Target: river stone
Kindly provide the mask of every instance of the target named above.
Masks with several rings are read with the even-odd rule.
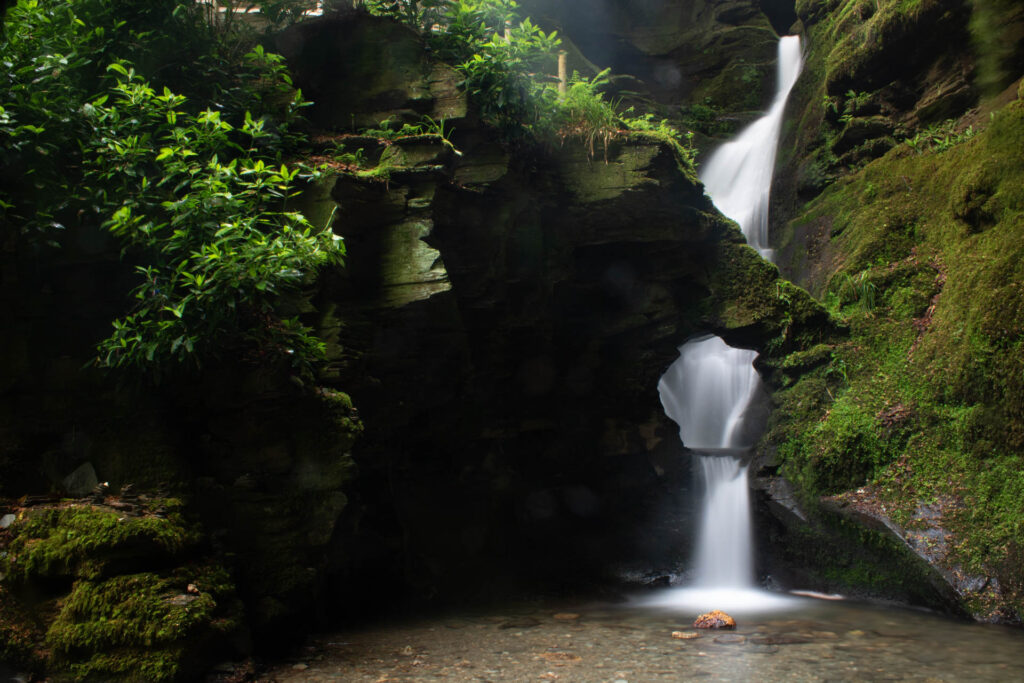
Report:
[[[715,610],[698,616],[693,625],[695,628],[714,629],[733,629],[737,626],[735,620],[727,614],[719,610]]]
[[[811,640],[803,636],[787,634],[778,634],[780,635],[759,636],[751,638],[751,643],[759,645],[776,645],[803,644],[811,642]]]
[[[0,529],[5,529],[11,526],[16,519],[16,515],[8,513],[0,517]]]
[[[92,492],[99,482],[93,465],[89,462],[85,462],[77,468],[62,480],[62,485],[65,491],[69,496],[76,497],[83,497]]]
[[[671,638],[685,640],[700,638],[701,637],[699,633],[690,631],[688,632],[678,631],[673,631],[671,634]]]
[[[720,644],[742,644],[746,642],[746,637],[738,634],[724,634],[714,637],[713,642]]]

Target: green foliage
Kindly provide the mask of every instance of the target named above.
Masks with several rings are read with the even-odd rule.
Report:
[[[219,24],[226,32],[241,30],[251,27],[252,23],[243,21],[243,17],[257,9],[259,18],[264,22],[264,30],[268,32],[278,30],[301,19],[308,12],[316,7],[316,0],[218,0],[217,5],[221,11],[219,17],[211,17],[211,23]],[[210,7],[211,13],[213,8],[212,2]]]
[[[736,131],[736,123],[730,118],[723,117],[721,111],[713,102],[709,96],[702,102],[691,104],[682,108],[680,114],[680,119],[689,128],[710,137],[726,137]]]
[[[848,90],[845,95],[844,112],[854,115],[860,113],[870,101],[872,94],[868,92],[856,92],[852,90]]]
[[[431,43],[438,56],[455,64],[464,78],[463,86],[480,107],[482,116],[510,139],[534,137],[542,139],[551,135],[552,110],[557,108],[556,92],[550,78],[546,82],[535,77],[536,73],[552,73],[556,67],[555,51],[560,42],[555,33],[545,33],[527,18],[505,31],[505,24],[513,15],[517,4],[509,0],[464,0],[450,7],[442,30],[432,36]]]
[[[379,16],[385,16],[399,21],[419,30],[429,31],[433,25],[443,20],[446,11],[454,4],[453,0],[362,0],[360,4],[370,13]]]
[[[109,67],[120,77],[112,98],[100,97],[83,108],[95,131],[85,145],[85,181],[95,189],[97,201],[113,209],[103,226],[146,256],[146,263],[136,267],[143,280],[133,293],[138,303],[133,313],[114,323],[115,333],[100,345],[99,363],[106,367],[132,367],[141,373],[152,367],[198,362],[225,352],[248,354],[259,361],[291,357],[305,363],[322,355],[321,344],[294,318],[281,318],[276,312],[281,295],[298,291],[321,265],[340,262],[341,250],[330,232],[315,230],[300,213],[287,210],[287,200],[295,195],[301,167],[268,164],[260,150],[268,133],[265,119],[255,120],[247,111],[241,125],[232,124],[211,108],[194,115],[183,108],[187,100],[166,88],[159,94],[122,63]],[[288,108],[290,115],[302,104],[298,94]],[[252,60],[265,56],[259,49],[249,54]],[[280,136],[288,121],[281,121],[276,136]]]
[[[912,137],[906,138],[902,141],[919,155],[927,151],[943,152],[974,137],[975,131],[972,125],[958,133],[956,129],[956,121],[951,119],[944,122],[932,125],[917,133]]]
[[[340,262],[341,246],[287,205],[311,170],[281,162],[302,139],[296,127],[304,100],[293,87],[281,58],[260,48],[244,49],[245,35],[228,33],[223,23],[211,24],[200,7],[192,2],[107,0],[48,3],[23,0],[9,13],[6,34],[0,39],[7,69],[0,77],[8,94],[0,104],[0,164],[7,171],[0,187],[0,207],[6,225],[18,231],[26,247],[54,246],[103,228],[120,238],[140,277],[131,311],[115,322],[112,336],[100,344],[98,363],[154,378],[226,354],[260,362],[286,361],[301,368],[321,355],[322,345],[294,318],[301,290],[321,266]],[[163,87],[151,85],[158,73]]]
[[[205,37],[204,29],[191,12],[177,11],[178,3],[171,0],[137,3],[126,0],[81,0],[77,2],[42,2],[23,0],[10,9],[0,43],[4,69],[0,70],[0,157],[0,204],[5,222],[38,241],[54,240],[81,209],[74,194],[77,141],[88,134],[88,123],[80,115],[81,106],[99,89],[104,67],[116,55],[148,63],[156,61],[155,55],[175,44],[180,59],[189,59]],[[170,63],[166,72],[172,77],[178,74],[178,64]]]
[[[445,145],[455,149],[449,138],[454,130],[446,128],[446,120],[437,121],[425,114],[419,123],[412,123],[404,122],[399,129],[395,127],[395,122],[389,118],[379,123],[380,128],[368,128],[360,131],[360,135],[372,137],[388,142],[393,142],[404,138],[421,137],[431,137],[442,141]]]
[[[877,287],[870,279],[869,271],[863,271],[854,278],[848,273],[842,273],[836,294],[840,305],[857,304],[864,312],[870,312],[875,308]]]
[[[691,172],[696,168],[696,150],[693,144],[694,134],[691,130],[684,134],[672,125],[665,119],[657,119],[650,113],[632,117],[633,109],[631,108],[621,114],[621,121],[625,128],[635,134],[651,138],[667,144],[674,149],[678,157],[683,163],[684,168]]]
[[[606,147],[612,136],[619,130],[620,120],[613,105],[606,102],[600,88],[608,84],[609,69],[605,69],[591,79],[584,78],[578,72],[574,72],[567,85],[565,96],[559,97],[556,109],[558,117],[555,127],[558,135],[563,138],[576,138],[584,141],[591,156],[594,156],[594,145],[596,140],[601,139]]]
[[[439,58],[455,65],[464,78],[462,85],[476,104],[485,121],[499,130],[505,140],[515,143],[563,143],[569,139],[582,141],[592,156],[597,142],[607,142],[625,131],[635,131],[671,144],[689,169],[693,166],[692,145],[664,121],[656,122],[650,116],[632,117],[630,112],[618,112],[617,103],[605,100],[604,91],[609,85],[609,71],[605,70],[591,78],[573,72],[563,94],[559,92],[555,71],[560,40],[555,32],[545,33],[528,18],[519,19],[518,4],[513,0],[435,0],[428,2],[405,0],[369,0],[363,4],[371,13],[391,17],[425,33],[434,54]],[[377,131],[367,130],[364,134],[377,135]],[[412,134],[403,128],[398,135]]]

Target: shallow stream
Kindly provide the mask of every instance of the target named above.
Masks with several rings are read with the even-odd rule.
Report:
[[[278,664],[258,679],[265,682],[364,681],[539,681],[632,683],[697,679],[715,681],[1024,681],[1024,630],[955,621],[927,612],[841,601],[795,598],[759,614],[732,609],[738,627],[734,630],[700,631],[690,626],[698,612],[689,607],[660,607],[643,604],[531,605],[504,610],[401,621],[315,637],[292,660]]]

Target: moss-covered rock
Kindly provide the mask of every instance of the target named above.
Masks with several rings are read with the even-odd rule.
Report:
[[[0,614],[0,633],[4,633],[3,657],[37,672],[45,671],[55,680],[154,681],[188,680],[210,664],[209,657],[234,651],[233,641],[244,633],[241,607],[228,571],[202,551],[199,532],[181,518],[176,501],[167,499],[142,502],[131,515],[103,506],[79,504],[25,509],[0,538],[0,594],[4,599]]]
[[[1021,251],[1024,219],[1024,106],[1014,100],[993,114],[988,127],[974,135],[954,135],[928,147],[902,145],[831,187],[809,204],[797,223],[827,222],[827,259],[807,284],[849,325],[850,338],[831,340],[830,361],[778,383],[775,398],[778,404],[764,448],[776,454],[783,471],[813,508],[819,495],[862,491],[875,511],[906,544],[913,547],[913,530],[924,523],[943,539],[939,552],[921,553],[959,593],[961,606],[979,618],[1019,621],[1023,607],[1020,567],[1013,569],[1024,519],[1019,451],[1024,444],[1024,404],[1019,400],[1024,374],[1020,351],[1024,342],[1024,255]]]

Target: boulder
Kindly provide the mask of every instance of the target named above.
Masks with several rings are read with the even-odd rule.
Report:
[[[736,622],[731,616],[719,610],[715,610],[698,616],[693,625],[695,628],[712,629],[736,629]]]
[[[86,462],[78,467],[62,480],[62,487],[67,494],[72,497],[82,497],[87,495],[98,485],[98,480],[96,472],[91,462]]]

